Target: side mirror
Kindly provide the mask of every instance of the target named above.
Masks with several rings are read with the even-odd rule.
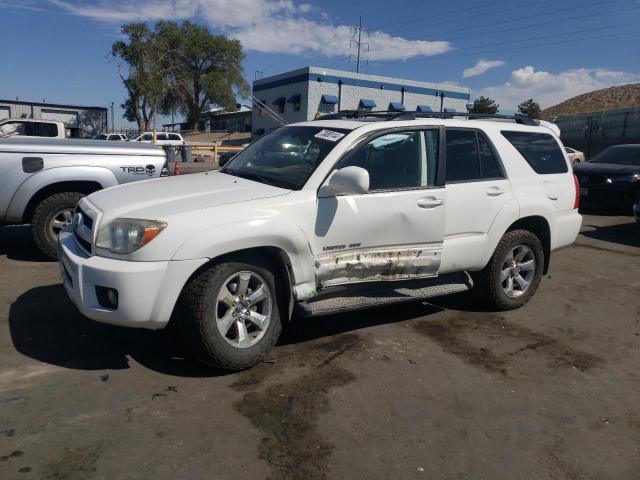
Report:
[[[368,192],[369,188],[369,175],[368,171],[360,167],[352,166],[348,166],[340,169],[334,172],[327,183],[320,188],[318,197],[330,197],[353,194],[363,194]]]

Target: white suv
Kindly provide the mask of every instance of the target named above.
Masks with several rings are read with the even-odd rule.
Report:
[[[294,309],[301,315],[311,316],[465,291],[474,286],[495,310],[519,308],[532,297],[549,266],[550,252],[574,242],[581,224],[577,184],[561,142],[552,130],[523,117],[483,119],[441,114],[354,113],[281,127],[253,142],[220,171],[142,182],[97,192],[80,201],[72,226],[60,234],[60,268],[67,293],[83,314],[97,321],[130,327],[163,328],[174,319],[192,356],[205,363],[228,369],[243,369],[260,361],[273,346]]]
[[[156,144],[161,145],[167,145],[180,146],[186,144],[183,138],[180,134],[171,132],[156,132]],[[130,139],[130,141],[134,141],[146,143],[153,143],[153,132],[142,132],[135,137]]]

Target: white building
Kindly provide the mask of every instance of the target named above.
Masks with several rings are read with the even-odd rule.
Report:
[[[448,84],[439,84],[314,67],[306,67],[301,69],[253,81],[253,96],[290,123],[310,120],[321,114],[345,110],[369,109],[367,110],[448,111],[466,112],[466,106],[470,99],[470,88]],[[252,117],[252,128],[254,132],[279,126],[278,122],[256,105],[254,105]]]

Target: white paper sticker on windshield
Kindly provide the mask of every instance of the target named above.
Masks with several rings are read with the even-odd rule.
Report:
[[[318,138],[334,142],[338,141],[340,139],[346,135],[343,133],[333,131],[329,130],[323,129],[314,136]]]

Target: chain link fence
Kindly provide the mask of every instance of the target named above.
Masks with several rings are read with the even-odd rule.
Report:
[[[561,131],[561,138],[564,145],[584,152],[587,160],[609,146],[621,144],[640,143],[640,107],[635,107],[608,111],[578,114],[573,116],[559,117],[553,120],[559,127]]]

